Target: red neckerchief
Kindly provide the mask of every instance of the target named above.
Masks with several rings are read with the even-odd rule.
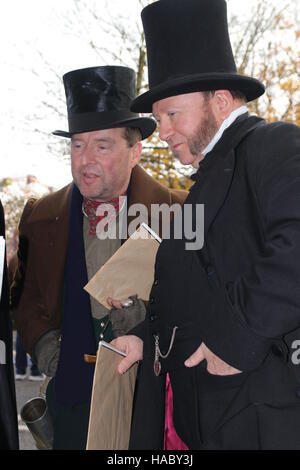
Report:
[[[107,205],[112,205],[117,213],[118,213],[120,209],[119,204],[119,197],[114,198],[110,201],[105,202],[105,203],[95,200],[84,197],[83,200],[83,213],[88,217],[90,225],[89,230],[89,235],[94,236],[96,235],[96,229],[97,225],[108,213],[108,211],[103,210],[103,215],[98,216],[96,215],[98,207],[102,204],[106,206]]]

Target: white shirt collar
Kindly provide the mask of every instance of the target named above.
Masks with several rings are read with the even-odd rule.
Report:
[[[227,128],[241,115],[247,112],[248,112],[248,108],[245,106],[241,106],[233,111],[223,122],[221,126],[211,141],[203,151],[202,154],[204,156],[211,151],[220,139]]]

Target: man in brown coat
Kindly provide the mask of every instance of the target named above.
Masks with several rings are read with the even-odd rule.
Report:
[[[136,203],[143,204],[150,214],[150,204],[183,202],[185,192],[171,192],[152,179],[138,164],[142,149],[141,140],[151,135],[156,126],[152,119],[140,117],[129,110],[130,101],[135,97],[135,73],[127,67],[103,66],[69,72],[64,77],[68,111],[69,131],[55,131],[55,135],[71,137],[71,159],[73,183],[58,191],[39,200],[30,199],[24,209],[19,228],[19,261],[12,291],[12,300],[17,306],[16,322],[26,350],[32,355],[41,372],[52,378],[47,390],[47,401],[54,424],[54,449],[85,449],[94,366],[83,361],[84,353],[95,354],[99,339],[110,341],[114,336],[114,326],[108,316],[109,312],[82,289],[88,281],[121,245],[122,234],[115,239],[102,237],[99,233],[100,211],[105,211],[104,203],[115,209],[115,222],[118,227],[131,220],[119,197],[127,196],[128,209]],[[126,308],[126,315],[133,320],[128,326],[128,330],[144,318],[145,310],[143,302],[133,296],[131,306]],[[125,312],[120,309],[117,313],[121,315]]]

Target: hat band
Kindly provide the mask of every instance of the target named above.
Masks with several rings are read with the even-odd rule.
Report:
[[[139,115],[128,110],[122,110],[118,111],[92,112],[85,113],[69,114],[68,116],[69,132],[72,133],[88,131],[96,127],[106,127],[113,126],[124,121],[135,119],[139,118]]]

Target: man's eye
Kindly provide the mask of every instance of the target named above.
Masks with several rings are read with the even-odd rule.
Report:
[[[78,149],[82,148],[82,144],[74,142],[72,142],[72,148],[77,149]]]

